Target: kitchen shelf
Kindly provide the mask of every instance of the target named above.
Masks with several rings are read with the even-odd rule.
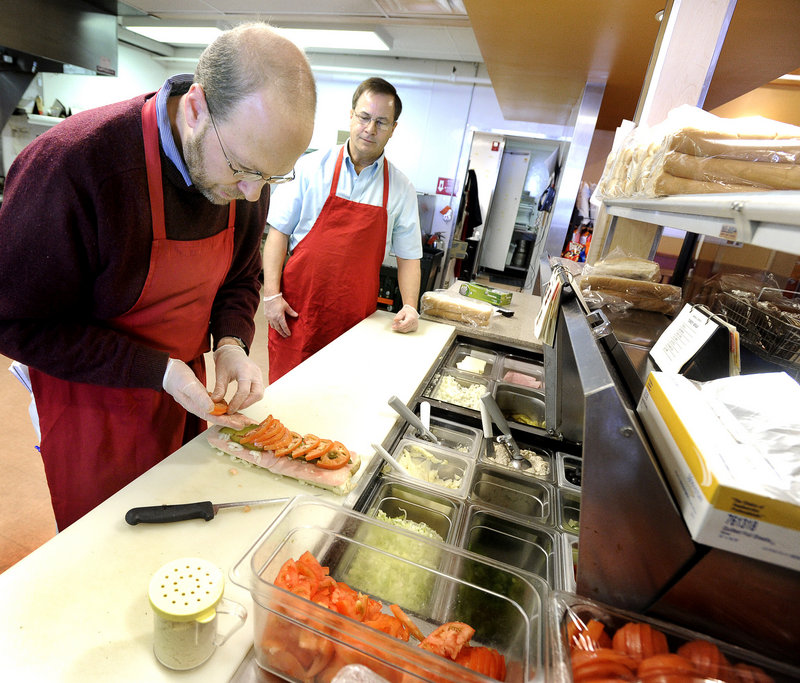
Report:
[[[643,198],[605,199],[604,203],[609,214],[727,240],[742,242],[783,252],[800,253],[800,191],[769,191],[749,193],[728,193],[693,195],[680,195],[649,199]]]

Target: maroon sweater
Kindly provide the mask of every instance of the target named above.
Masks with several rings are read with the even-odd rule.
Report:
[[[120,387],[160,388],[168,357],[164,351],[148,347],[110,329],[106,322],[128,311],[139,298],[148,271],[152,233],[142,134],[141,111],[145,95],[71,116],[32,142],[18,156],[8,173],[0,215],[0,353],[64,380]],[[212,306],[209,333],[216,339],[230,335],[252,343],[262,277],[260,247],[270,194],[265,189],[259,202],[237,201],[233,262]],[[177,168],[161,153],[167,237],[171,239],[192,240],[205,238],[227,228],[228,207],[214,205],[193,188],[187,188]]]

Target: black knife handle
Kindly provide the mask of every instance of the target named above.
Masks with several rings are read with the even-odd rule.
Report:
[[[215,518],[212,501],[203,501],[195,503],[153,506],[133,508],[126,513],[125,520],[128,524],[133,525],[140,523],[162,523],[180,521],[192,519],[203,519],[207,521]]]

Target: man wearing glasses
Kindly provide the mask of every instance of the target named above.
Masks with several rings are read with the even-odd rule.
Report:
[[[67,526],[202,431],[207,421],[237,427],[249,420],[236,412],[263,397],[262,371],[248,357],[261,288],[261,241],[270,197],[264,185],[292,180],[294,163],[307,147],[313,131],[316,93],[312,72],[302,51],[261,23],[243,24],[223,34],[202,53],[195,74],[172,77],[155,93],[71,116],[34,141],[17,157],[8,174],[0,217],[0,287],[0,352],[28,366],[41,429],[41,451],[59,529]],[[214,341],[215,385],[209,397],[203,355]],[[225,415],[211,415],[215,402],[223,398],[232,382],[236,385]]]
[[[392,330],[409,333],[417,329],[422,245],[416,193],[410,181],[384,157],[384,149],[395,129],[403,105],[393,85],[380,78],[369,78],[356,87],[352,100],[349,139],[345,145],[305,155],[297,163],[297,181],[274,189],[268,218],[270,227],[264,249],[264,307],[269,326],[269,382],[274,381],[377,309],[380,267],[388,251],[396,255],[399,287],[404,305],[393,319]]]

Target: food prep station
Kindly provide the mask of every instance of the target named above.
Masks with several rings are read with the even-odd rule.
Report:
[[[664,599],[691,574],[675,579],[676,564],[700,565],[710,555],[719,567],[739,560],[696,547],[688,537],[633,411],[627,393],[593,321],[564,302],[555,346],[542,352],[465,334],[452,326],[423,320],[417,337],[390,334],[390,314],[377,312],[270,387],[264,403],[297,430],[313,429],[335,435],[364,456],[355,487],[344,499],[214,455],[200,436],[0,577],[0,593],[9,614],[2,653],[9,669],[24,672],[62,667],[64,680],[229,680],[237,683],[295,679],[265,644],[265,632],[304,635],[330,644],[354,662],[365,663],[388,680],[489,681],[485,677],[316,606],[272,585],[283,560],[310,551],[339,580],[387,605],[397,603],[426,634],[445,621],[465,621],[477,629],[472,644],[495,648],[508,659],[507,681],[571,681],[564,631],[575,614],[603,614],[608,625],[628,614],[657,625],[659,616],[675,627],[675,643],[698,632],[718,639],[735,660],[763,665],[778,682],[798,677],[779,641],[772,650],[755,647],[763,621],[743,590],[732,619],[750,618],[756,628],[746,633],[725,623],[716,634],[702,612]],[[150,573],[168,559],[201,552],[230,576],[225,593],[248,607],[248,623],[198,669],[178,674],[159,666],[152,655],[152,620],[144,593]],[[213,520],[127,527],[122,518],[130,506],[196,500],[246,500],[269,496],[294,496],[285,508],[255,507],[246,514],[222,513]],[[491,393],[510,425],[516,443],[534,465],[525,471],[514,469],[494,437],[486,438],[478,402],[482,393]],[[402,475],[370,452],[369,443],[379,443],[398,459],[424,450],[438,477]],[[441,443],[433,444],[385,404],[393,392],[417,415],[423,402],[430,404],[430,429]],[[770,577],[790,599],[797,594],[796,573],[752,561],[757,576]],[[32,642],[56,628],[66,633],[48,656],[34,657]],[[426,525],[442,539],[428,538],[381,520],[398,517]],[[78,604],[88,608],[82,630],[65,629]],[[35,590],[40,597],[29,614],[26,609]],[[797,641],[791,630],[781,637]]]

